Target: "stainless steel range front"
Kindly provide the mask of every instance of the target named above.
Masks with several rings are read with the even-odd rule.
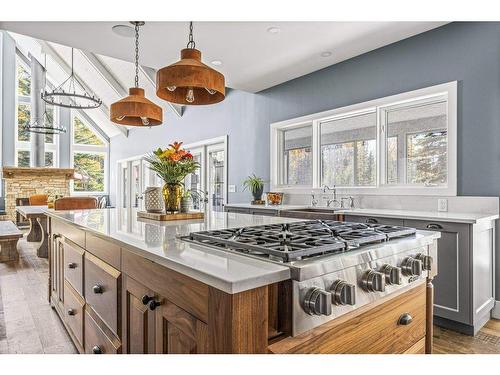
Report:
[[[427,241],[412,228],[375,224],[350,223],[326,220],[310,220],[281,224],[266,225],[191,233],[185,240],[225,250],[239,253],[266,261],[277,263],[290,267],[293,286],[293,323],[292,332],[294,336],[313,328],[392,293],[396,292],[426,277],[429,272],[435,272],[433,265],[436,248]]]

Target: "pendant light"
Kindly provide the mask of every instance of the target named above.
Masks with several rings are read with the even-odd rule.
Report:
[[[78,109],[90,109],[97,108],[102,104],[102,100],[88,93],[83,86],[74,75],[74,49],[71,47],[71,74],[67,79],[52,91],[44,91],[41,95],[41,97],[46,103],[62,107]]]
[[[146,23],[142,21],[131,22],[135,27],[135,87],[129,89],[129,96],[126,97],[110,105],[110,120],[116,124],[132,126],[154,126],[162,124],[163,118],[162,108],[146,98],[144,89],[139,87],[139,27]]]
[[[193,37],[193,23],[190,21],[189,41],[186,48],[181,50],[181,60],[169,66],[160,69],[157,73],[156,82],[157,90],[156,92],[157,96],[169,102],[185,105],[204,105],[217,103],[225,99],[225,79],[222,74],[201,62],[201,52],[195,48],[195,43]]]
[[[48,135],[58,135],[67,131],[65,127],[56,125],[54,124],[55,120],[54,111],[51,116],[47,113],[47,102],[43,101],[44,106],[44,110],[42,118],[37,118],[31,123],[27,127],[27,131],[32,133],[36,133]],[[44,71],[45,69],[44,82],[44,90],[47,85],[47,60],[45,54]]]

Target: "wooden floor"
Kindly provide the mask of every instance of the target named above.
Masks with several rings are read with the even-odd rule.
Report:
[[[47,301],[48,260],[38,258],[32,246],[24,239],[19,240],[18,247],[21,256],[18,262],[10,263],[0,263],[0,353],[77,353],[73,345],[60,320]]]
[[[38,258],[31,244],[24,239],[19,240],[20,261],[13,263],[0,263],[0,353],[76,353],[76,350],[58,317],[49,305],[47,299],[48,260]],[[474,337],[464,335],[435,326],[434,339],[434,353],[458,353],[462,354],[475,353],[491,353],[500,354],[500,320],[490,320],[482,330]]]

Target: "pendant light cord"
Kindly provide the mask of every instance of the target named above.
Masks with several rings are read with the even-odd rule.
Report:
[[[135,25],[135,87],[138,88],[139,86],[139,25],[137,22]]]
[[[189,40],[187,44],[187,48],[192,49],[196,48],[195,47],[195,44],[193,36],[193,23],[194,22],[190,21],[189,32]]]

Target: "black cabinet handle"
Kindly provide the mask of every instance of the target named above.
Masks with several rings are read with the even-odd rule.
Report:
[[[148,303],[154,299],[155,298],[147,295],[144,295],[141,300],[143,304],[143,305],[147,305]]]
[[[72,262],[70,263],[68,263],[68,268],[71,269],[75,269],[77,266],[77,264]]]
[[[405,314],[401,315],[398,321],[398,325],[407,325],[411,324],[412,320],[413,320],[412,316],[408,313],[403,313]]]
[[[440,225],[435,223],[430,223],[432,224],[428,224],[426,228],[429,229],[440,230],[444,228]]]
[[[92,353],[95,354],[102,354],[102,351],[100,347],[96,345],[92,347]]]
[[[74,316],[76,313],[74,309],[69,309],[68,308],[67,313],[69,316]]]
[[[98,285],[94,285],[92,289],[95,294],[102,294],[103,292],[103,288],[102,286],[97,284]]]
[[[152,311],[154,311],[157,307],[161,305],[161,302],[156,301],[152,300],[149,303],[149,309]]]
[[[366,218],[366,223],[375,224],[379,222],[375,219],[373,218],[372,218],[368,218],[367,220]]]

